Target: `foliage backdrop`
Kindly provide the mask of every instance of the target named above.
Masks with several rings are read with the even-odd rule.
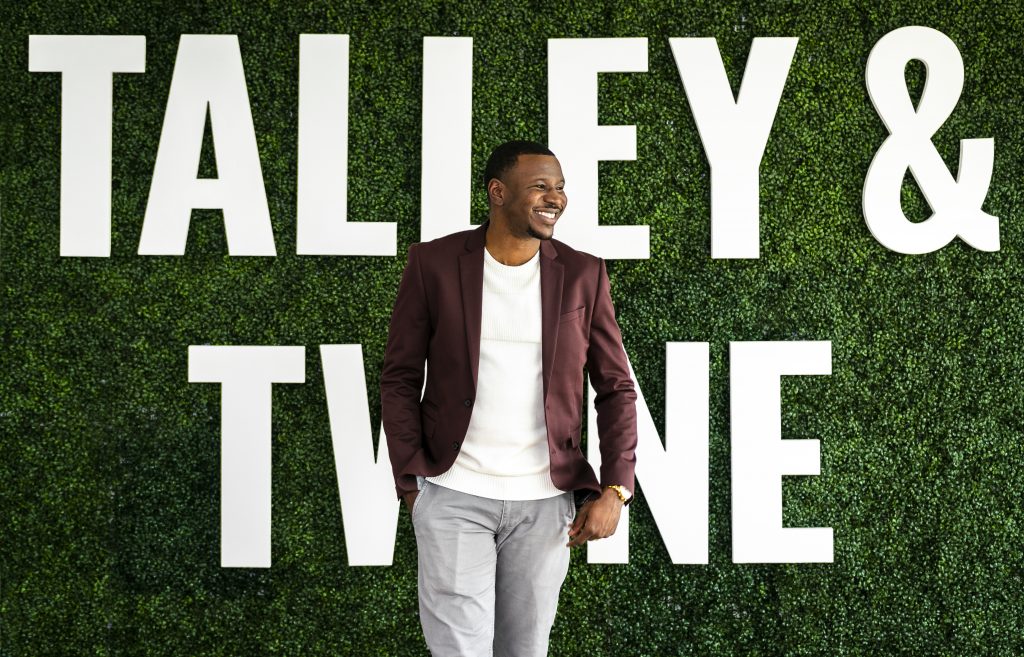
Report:
[[[552,636],[552,655],[1003,655],[1024,653],[1022,400],[1018,374],[1024,368],[1020,204],[1024,14],[1013,3],[891,2],[482,2],[70,2],[42,1],[0,7],[0,184],[3,298],[0,655],[424,655],[416,608],[415,545],[407,512],[401,514],[393,568],[347,567],[318,344],[362,343],[373,426],[379,426],[379,376],[390,313],[408,244],[418,239],[422,38],[427,35],[474,36],[473,160],[478,172],[491,147],[508,138],[546,139],[546,38],[644,36],[649,38],[650,72],[600,76],[600,122],[637,125],[637,161],[601,164],[601,222],[651,225],[651,259],[608,263],[627,350],[658,427],[663,431],[665,341],[709,341],[712,355],[710,565],[672,566],[641,493],[631,515],[629,565],[589,565],[575,552]],[[984,209],[1001,218],[1002,251],[982,254],[958,241],[929,256],[897,255],[873,240],[861,217],[860,190],[872,155],[887,134],[865,93],[864,66],[873,43],[894,28],[915,24],[937,28],[955,41],[965,59],[966,83],[960,105],[933,141],[955,169],[961,137],[995,137],[995,174]],[[195,211],[185,257],[142,257],[136,253],[179,34],[228,33],[239,36],[279,256],[228,258],[220,211]],[[834,527],[834,564],[735,565],[730,556],[728,342],[734,340],[832,340],[833,375],[783,381],[783,436],[821,439],[821,476],[784,479],[786,525]],[[668,46],[670,36],[716,36],[735,91],[754,36],[798,36],[800,40],[761,168],[761,257],[751,261],[710,259],[709,168]],[[219,386],[186,383],[189,344],[305,345],[307,384],[274,386],[273,568],[265,570],[219,568]],[[147,72],[114,77],[112,258],[62,258],[58,255],[60,75],[28,73],[28,34],[145,34]],[[295,255],[298,37],[302,32],[351,34],[350,219],[398,221],[400,257],[315,257]],[[904,207],[919,219],[929,215],[923,197],[908,177]],[[207,132],[201,174],[216,175],[212,142]],[[474,188],[474,223],[485,214],[483,193]],[[924,70],[911,65],[907,78],[919,94]]]

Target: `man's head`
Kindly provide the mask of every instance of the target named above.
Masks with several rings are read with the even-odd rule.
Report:
[[[566,207],[567,199],[564,190],[564,180],[558,160],[549,149],[538,143],[527,141],[511,141],[498,146],[489,157],[484,174],[484,182],[487,193],[491,219],[497,222],[503,222],[512,234],[523,238],[550,239],[553,235],[554,225]]]

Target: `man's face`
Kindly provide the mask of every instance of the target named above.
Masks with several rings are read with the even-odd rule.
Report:
[[[564,180],[558,159],[551,155],[518,155],[516,164],[503,175],[502,208],[512,233],[517,236],[547,240],[553,237],[554,226],[568,203],[564,190]]]

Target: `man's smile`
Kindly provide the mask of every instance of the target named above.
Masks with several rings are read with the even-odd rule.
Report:
[[[543,222],[551,225],[555,224],[560,213],[557,209],[540,209],[534,210],[534,214],[540,217]]]

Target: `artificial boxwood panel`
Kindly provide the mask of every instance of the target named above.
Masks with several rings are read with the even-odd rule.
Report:
[[[642,494],[631,508],[629,565],[589,565],[574,552],[551,641],[552,655],[1003,655],[1024,653],[1021,496],[1024,474],[1020,230],[1024,13],[1013,3],[677,3],[359,3],[123,2],[4,4],[0,11],[0,218],[0,270],[3,280],[0,655],[426,655],[417,615],[414,539],[406,512],[401,514],[393,567],[347,566],[318,344],[361,343],[373,426],[379,426],[379,376],[390,313],[408,243],[418,240],[422,42],[424,35],[474,36],[473,162],[478,172],[492,146],[509,138],[547,138],[547,37],[647,36],[649,72],[600,76],[600,122],[637,125],[637,161],[601,164],[601,223],[650,225],[651,259],[608,263],[623,338],[656,425],[664,436],[665,342],[704,341],[711,343],[710,564],[672,565]],[[967,69],[963,97],[933,142],[955,170],[961,138],[994,137],[996,166],[984,209],[1001,218],[1001,251],[983,254],[957,241],[927,256],[893,254],[872,237],[861,218],[861,190],[869,162],[887,133],[864,89],[864,66],[873,43],[894,28],[916,24],[941,30],[959,46]],[[220,211],[195,211],[184,258],[136,255],[179,34],[228,33],[239,37],[279,256],[228,258]],[[731,563],[728,343],[737,340],[830,340],[833,374],[783,380],[783,435],[821,440],[821,476],[784,479],[785,525],[834,527],[833,564],[739,565]],[[754,36],[797,36],[800,40],[761,167],[760,259],[710,259],[709,167],[667,43],[672,36],[715,36],[735,91]],[[305,345],[307,384],[275,386],[273,394],[273,567],[268,570],[219,568],[219,386],[187,383],[187,346],[194,344]],[[112,258],[59,257],[60,75],[28,73],[28,34],[139,34],[147,36],[145,74],[116,75],[114,84]],[[295,256],[295,211],[298,39],[300,33],[351,34],[349,218],[398,221],[398,257]],[[919,219],[930,211],[909,176],[903,205]],[[474,179],[474,222],[485,216],[485,199]],[[217,172],[208,133],[201,173]],[[923,70],[910,66],[907,77],[916,95],[923,84]]]

